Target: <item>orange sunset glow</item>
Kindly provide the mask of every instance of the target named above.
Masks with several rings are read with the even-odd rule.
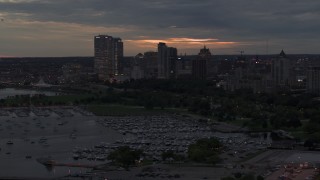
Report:
[[[220,41],[219,39],[211,38],[200,39],[194,38],[189,38],[186,37],[182,38],[177,38],[157,39],[151,39],[131,40],[124,40],[124,41],[128,47],[132,47],[149,48],[155,49],[156,48],[158,43],[161,42],[167,43],[168,45],[183,49],[199,48],[200,47],[204,45],[205,45],[210,48],[216,48],[214,49],[225,48],[230,48],[243,43],[230,41]]]

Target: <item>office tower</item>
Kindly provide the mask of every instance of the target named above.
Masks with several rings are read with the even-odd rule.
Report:
[[[120,38],[113,38],[112,36],[104,35],[94,36],[94,68],[95,72],[100,80],[109,80],[114,77],[114,76],[119,74],[119,72],[121,69],[121,61],[123,57],[123,43]]]
[[[161,79],[165,79],[166,77],[167,58],[167,47],[165,43],[161,43],[161,41],[158,45],[158,78]]]
[[[320,95],[320,67],[310,67],[307,72],[307,90],[310,94],[311,93],[315,94]]]
[[[114,38],[114,55],[115,53],[114,60],[114,65],[115,65],[114,69],[115,75],[119,75],[122,74],[123,69],[122,65],[123,55],[123,43],[121,39],[119,38]]]
[[[158,53],[156,52],[149,51],[144,53],[144,62],[143,66],[144,70],[144,78],[151,79],[153,79],[157,78],[158,70]]]
[[[169,65],[167,75],[167,77],[171,79],[176,78],[176,71],[177,55],[177,49],[172,47],[168,47],[168,59],[169,63],[168,63]]]
[[[177,78],[182,79],[190,79],[192,75],[192,58],[186,56],[186,54],[184,55],[180,55],[178,58],[176,66],[177,71],[176,76],[177,74]]]
[[[143,67],[144,55],[142,53],[138,53],[134,58],[134,61],[131,67],[130,76],[131,79],[142,79],[143,77],[144,71]]]
[[[168,47],[165,43],[160,42],[158,45],[158,78],[160,79],[164,79],[175,78],[176,76],[176,69],[177,53],[177,49],[172,47]]]
[[[272,67],[272,76],[273,82],[275,86],[282,87],[289,86],[290,74],[291,68],[291,64],[290,59],[288,59],[286,55],[283,50],[282,50],[278,57],[277,58],[273,60]]]
[[[192,74],[194,79],[206,79],[207,75],[207,64],[209,60],[210,62],[211,57],[211,53],[209,49],[205,48],[207,47],[205,45],[200,51],[197,58],[192,61]]]

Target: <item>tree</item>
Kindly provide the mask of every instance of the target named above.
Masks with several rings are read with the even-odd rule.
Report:
[[[296,128],[300,127],[302,124],[300,120],[301,119],[296,118],[298,117],[294,117],[290,119],[289,122],[290,126]]]
[[[255,180],[255,176],[252,174],[248,174],[244,176],[240,179],[243,180]]]
[[[143,153],[141,150],[134,150],[127,146],[123,146],[125,147],[120,147],[116,150],[112,152],[108,155],[107,159],[110,160],[114,163],[119,165],[124,168],[128,170],[130,165],[134,165],[137,160],[139,160]]]
[[[242,173],[238,172],[236,173],[234,173],[235,178],[239,179],[240,178],[242,177]]]
[[[320,129],[320,124],[312,122],[308,122],[306,125],[304,130],[308,133],[310,133],[310,134],[318,132]]]
[[[256,180],[257,179],[258,180],[264,180],[264,179],[261,175],[257,176]]]
[[[171,150],[167,151],[166,151],[161,154],[162,160],[164,161],[170,158],[174,158],[174,152]]]
[[[221,180],[237,180],[235,178],[231,177],[225,177],[221,178]]]
[[[196,162],[213,164],[217,163],[220,160],[219,155],[222,145],[218,140],[214,138],[209,138],[211,139],[202,139],[198,140],[195,144],[191,144],[188,149],[188,157],[192,160]]]
[[[313,149],[315,146],[315,141],[313,139],[309,139],[305,141],[304,146],[304,147],[308,147],[309,149]]]

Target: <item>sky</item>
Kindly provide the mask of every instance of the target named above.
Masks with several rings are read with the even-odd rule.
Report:
[[[204,45],[209,48],[212,54],[240,54],[240,50],[247,54],[273,54],[278,53],[283,49],[288,54],[308,53],[309,54],[320,53],[320,1],[314,0],[0,0],[0,57],[51,56],[93,56],[93,36],[103,34],[121,38],[124,43],[124,56],[130,56],[149,51],[156,51],[158,42],[165,42],[169,46],[178,48],[178,54],[197,54]]]

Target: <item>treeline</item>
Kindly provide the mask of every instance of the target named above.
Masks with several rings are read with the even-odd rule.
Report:
[[[222,151],[223,147],[222,143],[220,143],[217,139],[213,138],[207,139],[209,138],[203,138],[205,139],[200,139],[193,144],[190,144],[188,148],[187,156],[178,153],[171,150],[167,151],[163,151],[161,155],[163,161],[168,162],[168,160],[172,162],[177,162],[179,163],[187,161],[207,164],[214,165],[222,160],[218,157]],[[132,149],[128,146],[124,146],[118,148],[110,153],[108,156],[108,160],[111,160],[113,164],[127,169],[131,166],[135,166],[137,163],[141,163],[146,160],[149,161],[147,156],[142,150],[138,150]]]
[[[208,118],[224,122],[229,122],[234,123],[257,130],[269,130],[278,129],[303,131],[305,137],[312,139],[316,142],[320,141],[320,102],[315,96],[308,94],[296,94],[284,93],[264,94],[266,93],[255,94],[250,91],[245,89],[232,92],[225,91],[221,88],[217,88],[214,81],[175,80],[133,80],[120,83],[107,84],[109,88],[103,88],[91,90],[73,95],[63,95],[50,97],[42,95],[29,97],[30,96],[16,96],[12,98],[0,100],[0,106],[27,106],[31,104],[35,106],[60,105],[75,105],[98,104],[116,104],[132,106],[142,106],[147,109],[162,108],[160,109],[175,108],[186,110],[192,113],[204,116]]]
[[[217,87],[214,81],[175,80],[133,80],[118,84],[112,84],[111,87],[122,89],[124,93],[120,96],[131,99],[133,104],[144,106],[147,108],[159,107],[164,108],[183,108],[194,113],[221,121],[228,122],[238,121],[243,118],[242,125],[257,130],[288,129],[294,129],[302,131],[306,137],[320,140],[320,133],[318,133],[320,129],[320,100],[311,94],[297,94],[286,92],[269,94],[265,93],[254,94],[251,90],[245,89],[229,92]]]

